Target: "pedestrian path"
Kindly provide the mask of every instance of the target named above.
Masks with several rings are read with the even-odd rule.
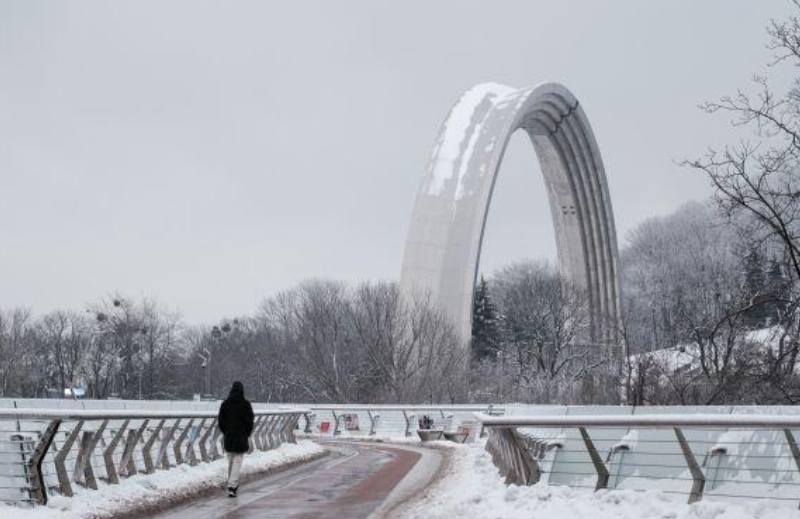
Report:
[[[421,457],[420,452],[378,444],[332,442],[325,444],[332,454],[324,458],[242,485],[237,498],[229,498],[222,489],[215,495],[202,498],[158,514],[149,514],[150,519],[264,519],[365,518],[380,506],[408,472],[412,470]]]

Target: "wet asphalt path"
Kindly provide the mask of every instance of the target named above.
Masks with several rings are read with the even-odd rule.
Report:
[[[359,519],[368,517],[386,498],[392,490],[415,465],[421,456],[418,452],[377,444],[324,442],[331,455],[240,486],[238,498],[228,498],[221,488],[218,494],[194,500],[161,513],[147,516],[156,519],[312,519],[321,518]]]

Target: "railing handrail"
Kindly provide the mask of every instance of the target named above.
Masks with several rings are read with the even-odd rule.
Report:
[[[29,419],[43,419],[48,420],[52,419],[71,420],[113,420],[136,419],[165,419],[188,418],[217,418],[218,410],[174,410],[164,411],[120,409],[116,410],[90,410],[68,409],[24,408],[10,408],[8,409],[0,409],[0,418]],[[297,414],[311,413],[311,409],[295,408],[293,409],[254,409],[254,416]]]
[[[474,413],[476,419],[486,427],[493,428],[534,427],[586,427],[655,428],[690,427],[707,428],[716,427],[727,428],[768,429],[800,428],[800,415],[792,416],[756,414],[680,414],[634,415],[533,415],[490,416],[483,413]]]
[[[94,469],[105,469],[105,480],[110,484],[118,484],[121,478],[141,472],[148,473],[187,463],[211,462],[222,457],[217,412],[212,409],[177,409],[160,411],[136,409],[120,410],[90,410],[34,408],[0,409],[0,419],[25,423],[33,450],[22,453],[21,465],[25,468],[16,479],[18,485],[4,488],[18,488],[22,497],[27,491],[29,500],[39,504],[47,504],[49,490],[56,487],[63,496],[72,497],[74,484],[97,490],[97,478]],[[252,449],[263,451],[275,448],[286,442],[296,443],[295,429],[301,417],[312,413],[307,408],[256,409],[250,442]],[[56,435],[62,435],[56,445]],[[28,426],[32,423],[37,425],[32,429]]]
[[[313,410],[350,410],[403,411],[451,411],[474,412],[486,411],[490,409],[496,411],[504,411],[506,407],[493,405],[410,405],[378,404],[305,404]]]

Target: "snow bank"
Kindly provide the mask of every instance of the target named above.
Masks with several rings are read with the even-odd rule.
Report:
[[[99,519],[111,517],[115,514],[151,507],[167,502],[172,502],[206,489],[222,492],[223,485],[227,474],[227,459],[221,459],[211,463],[195,466],[181,465],[166,471],[158,471],[149,475],[140,474],[124,480],[118,485],[107,485],[101,482],[97,491],[76,487],[74,498],[52,496],[47,506],[23,508],[0,504],[0,519]],[[296,444],[283,444],[277,449],[265,452],[256,452],[246,456],[242,470],[243,476],[268,471],[285,465],[310,459],[322,454],[324,448],[308,440],[301,440]]]
[[[451,465],[439,483],[419,499],[398,511],[397,519],[451,519],[455,517],[467,517],[471,519],[744,519],[787,519],[800,517],[795,503],[780,503],[754,500],[744,504],[707,500],[688,506],[685,495],[674,495],[656,491],[617,490],[594,492],[585,489],[540,485],[529,487],[506,487],[488,455],[480,446],[453,446]]]
[[[640,362],[651,361],[663,370],[660,376],[666,376],[674,373],[696,369],[699,365],[701,352],[697,343],[685,343],[674,346],[633,355],[631,357],[635,376]],[[759,329],[744,333],[742,339],[743,345],[763,351],[769,350],[774,354],[780,356],[781,340],[785,335],[785,331],[780,325],[767,328]]]

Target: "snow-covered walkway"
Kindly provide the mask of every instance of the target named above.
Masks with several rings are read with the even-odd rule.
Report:
[[[486,451],[480,446],[448,445],[451,450],[450,463],[442,479],[427,492],[398,512],[393,519],[451,519],[457,517],[473,519],[789,519],[800,518],[796,503],[783,503],[765,500],[742,503],[723,502],[709,499],[690,505],[686,505],[686,496],[653,491],[616,490],[593,492],[589,490],[541,485],[526,487],[506,487]]]

